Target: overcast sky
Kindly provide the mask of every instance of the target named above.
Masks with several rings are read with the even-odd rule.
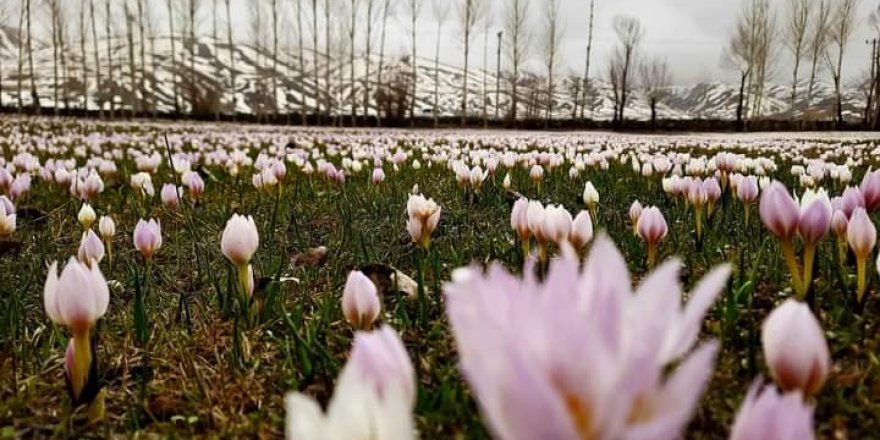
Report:
[[[641,53],[654,57],[665,57],[670,63],[676,84],[715,80],[733,81],[736,75],[720,66],[721,57],[743,3],[750,0],[595,0],[595,28],[592,75],[604,75],[606,62],[616,40],[612,27],[613,16],[629,15],[639,18],[646,31]],[[562,45],[562,66],[574,73],[583,74],[590,0],[560,0],[565,33]],[[867,20],[870,11],[878,6],[879,0],[860,0],[856,32],[849,43],[844,72],[845,79],[851,80],[866,70],[870,56],[870,45],[864,42],[873,36]],[[390,54],[402,55],[410,51],[409,20],[408,11],[403,5],[406,0],[395,0],[399,5],[390,23],[387,49]],[[441,39],[441,59],[445,64],[462,65],[462,46],[456,10],[454,5]],[[424,5],[418,27],[419,57],[433,58],[437,22],[432,11],[431,0],[422,0]],[[236,38],[246,38],[249,33],[248,5],[257,0],[233,0],[236,5]],[[541,31],[546,0],[531,0],[531,26],[537,41]],[[790,77],[789,56],[781,50],[774,82],[787,83]],[[470,62],[472,66],[481,66],[483,59],[483,30],[474,40]],[[501,28],[499,24],[493,26],[489,43],[489,67],[494,70],[495,33]],[[491,4],[497,23],[509,0],[487,0]],[[770,0],[771,4],[782,19],[789,0]],[[337,20],[344,20],[344,6],[351,0],[330,0],[339,2]],[[540,52],[536,49],[532,69],[541,69]],[[462,0],[440,0],[455,5]],[[293,5],[283,0],[279,4]],[[363,23],[359,23],[361,33],[364,28]],[[378,28],[375,36],[378,43]]]

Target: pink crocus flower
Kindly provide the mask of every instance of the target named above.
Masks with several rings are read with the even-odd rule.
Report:
[[[608,238],[599,236],[581,272],[576,257],[565,253],[551,264],[544,282],[539,282],[527,271],[524,279],[518,279],[496,263],[485,273],[475,267],[456,270],[445,289],[448,315],[461,359],[461,368],[480,405],[485,420],[497,439],[594,439],[641,438],[672,440],[680,437],[711,376],[717,344],[711,341],[695,348],[703,318],[728,279],[729,267],[713,270],[696,287],[687,304],[682,308],[678,261],[668,262],[646,277],[634,293],[625,260]]]

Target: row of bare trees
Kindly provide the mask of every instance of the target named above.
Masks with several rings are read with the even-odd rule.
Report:
[[[724,65],[737,69],[740,77],[739,100],[737,111],[737,121],[742,127],[746,120],[762,117],[766,84],[779,66],[780,52],[788,53],[791,60],[791,85],[789,113],[790,119],[808,121],[829,116],[822,114],[814,101],[816,88],[823,72],[827,73],[834,90],[834,112],[832,116],[839,126],[843,126],[844,118],[842,82],[845,54],[857,24],[858,0],[788,0],[786,7],[780,11],[774,10],[768,0],[747,0],[743,5],[724,55]],[[806,95],[802,90],[802,73],[807,72]]]
[[[494,118],[515,122],[523,115],[550,121],[564,114],[574,119],[590,118],[598,100],[597,82],[591,78],[594,14],[594,0],[582,11],[588,29],[584,72],[576,76],[562,57],[566,31],[559,0],[166,0],[163,5],[145,0],[0,0],[0,19],[17,32],[18,65],[14,73],[0,64],[0,107],[4,80],[15,79],[17,107],[40,109],[50,97],[54,111],[77,109],[115,115],[154,115],[164,113],[224,116],[246,111],[275,121],[296,116],[302,124],[327,118],[339,123],[348,114],[352,125],[369,118],[380,124],[387,113],[381,100],[394,95],[411,121],[429,111],[436,125],[449,100],[456,100],[462,125],[479,115],[488,124],[490,107],[496,108]],[[785,51],[792,58],[790,108],[792,118],[820,118],[813,98],[821,77],[826,71],[835,91],[835,120],[843,122],[842,82],[845,52],[855,29],[858,0],[789,0],[784,11],[773,10],[769,0],[745,0],[724,57],[725,65],[739,72],[738,122],[763,116],[767,84],[778,71],[779,52]],[[635,17],[617,16],[612,22],[617,41],[606,65],[606,78],[614,106],[613,119],[622,124],[627,106],[638,94],[650,107],[653,122],[659,105],[669,94],[672,77],[666,60],[642,55],[645,28]],[[451,15],[455,21],[463,70],[453,89],[441,89],[440,43],[448,37],[444,30]],[[436,27],[432,92],[418,89],[424,85],[418,37],[428,5]],[[409,38],[408,56],[389,62],[386,44],[389,28],[396,24]],[[482,89],[474,97],[473,49],[478,37],[482,37]],[[37,70],[49,65],[46,59],[34,60],[36,48],[49,40],[52,47],[51,73]],[[497,34],[497,61],[490,67],[490,37]],[[47,90],[47,78],[52,78],[51,97],[37,93]],[[246,18],[233,12],[246,5]],[[563,92],[569,95],[563,106],[559,98]],[[405,84],[406,90],[387,90]]]

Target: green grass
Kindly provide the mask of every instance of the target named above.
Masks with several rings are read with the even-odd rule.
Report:
[[[397,173],[386,163],[387,181],[372,186],[369,166],[339,186],[317,174],[305,175],[290,164],[281,195],[257,192],[250,184],[250,168],[234,179],[218,168],[206,167],[206,190],[197,207],[170,212],[157,199],[140,200],[127,184],[134,162],[118,161],[119,175],[93,203],[99,214],[112,214],[117,224],[112,268],[106,258],[100,267],[112,286],[110,310],[98,324],[101,382],[107,392],[105,420],[95,425],[84,424],[84,408],[71,408],[64,386],[62,359],[68,337],[43,312],[42,289],[48,263],[76,254],[81,230],[75,219],[80,205],[64,190],[35,178],[33,190],[17,208],[31,208],[41,215],[21,216],[14,239],[22,249],[0,255],[0,438],[93,437],[147,433],[167,437],[279,437],[283,435],[283,394],[298,389],[327,402],[354,336],[340,309],[341,288],[349,271],[371,263],[388,264],[416,278],[417,256],[405,229],[405,203],[414,184],[444,208],[427,263],[428,322],[419,326],[415,300],[385,291],[381,321],[399,330],[420,376],[415,421],[423,439],[488,438],[473,398],[461,376],[439,289],[455,267],[495,260],[516,271],[523,260],[509,223],[511,199],[501,188],[504,166],[474,195],[459,187],[445,164],[433,164],[416,152],[424,167],[415,171],[406,163]],[[688,429],[687,439],[723,439],[752,379],[767,375],[760,350],[760,324],[774,306],[791,294],[787,272],[774,240],[762,227],[754,205],[749,225],[744,224],[742,205],[727,194],[706,226],[703,243],[694,243],[692,210],[662,194],[659,177],[646,179],[615,160],[607,171],[591,169],[570,181],[567,165],[548,171],[540,191],[529,182],[527,169],[513,168],[513,189],[529,197],[566,206],[573,214],[583,208],[580,196],[585,182],[591,180],[602,196],[595,227],[614,238],[638,278],[646,273],[644,247],[628,225],[627,211],[633,200],[661,207],[671,230],[659,248],[662,259],[678,254],[684,263],[683,283],[688,288],[714,265],[731,261],[735,273],[704,325],[704,336],[720,339],[722,347],[711,384]],[[873,438],[880,428],[880,380],[877,275],[872,272],[867,304],[860,308],[852,302],[854,266],[838,271],[833,238],[826,236],[819,249],[812,302],[831,346],[834,370],[817,400],[817,438]],[[234,270],[219,251],[219,235],[232,212],[254,215],[262,239],[254,263],[257,276],[275,280],[293,276],[299,281],[269,282],[263,293],[268,300],[258,323],[244,332],[243,349],[250,354],[243,366],[232,360],[234,326],[229,295],[235,283]],[[132,306],[138,275],[145,270],[130,235],[139,217],[161,218],[165,242],[151,268],[154,287],[146,299],[150,340],[143,348],[135,343]],[[129,149],[125,136],[181,131],[181,127],[91,126],[42,122],[21,126],[22,131],[117,130],[121,142],[104,147]],[[292,257],[320,245],[330,249],[322,265],[290,265]],[[324,152],[323,142],[346,136],[318,130],[302,137]],[[157,193],[162,183],[174,181],[166,162],[153,178]],[[778,176],[792,186],[787,162],[780,161]],[[700,156],[701,149],[677,147]],[[13,155],[7,142],[4,158]]]

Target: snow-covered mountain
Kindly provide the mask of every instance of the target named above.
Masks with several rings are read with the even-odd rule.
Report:
[[[69,41],[58,62],[57,96],[55,55],[51,44],[36,41],[33,58],[36,91],[42,107],[65,106],[83,108],[83,78],[87,83],[87,105],[90,110],[108,109],[111,98],[116,109],[134,108],[144,111],[175,112],[174,83],[178,84],[178,111],[188,112],[194,100],[199,111],[210,112],[215,107],[244,114],[269,113],[272,108],[272,82],[273,72],[278,91],[276,101],[280,113],[298,112],[302,105],[311,112],[317,109],[338,114],[350,114],[354,102],[360,115],[365,113],[366,85],[371,87],[368,114],[376,111],[375,91],[379,82],[380,59],[376,53],[367,58],[362,54],[354,58],[354,83],[351,79],[352,66],[348,55],[332,59],[306,49],[301,61],[297,49],[280,49],[277,67],[273,68],[271,53],[243,43],[235,45],[233,52],[225,42],[200,37],[195,45],[185,39],[177,39],[173,53],[171,38],[160,37],[145,43],[143,64],[138,39],[130,49],[125,38],[99,40],[97,64],[94,45],[88,40],[85,49],[85,69],[81,41]],[[738,85],[713,82],[670,88],[668,97],[657,106],[658,117],[666,119],[735,119],[738,100]],[[460,67],[442,64],[435,71],[433,60],[419,58],[417,64],[416,115],[429,117],[434,114],[435,77],[438,97],[438,114],[442,116],[460,116],[462,107],[464,72]],[[28,57],[19,65],[18,33],[12,28],[0,28],[0,95],[3,105],[32,104]],[[473,67],[468,73],[468,115],[479,118],[484,110],[493,117],[496,113],[496,75]],[[546,86],[542,78],[527,75],[519,81],[519,116],[545,116]],[[600,80],[593,80],[593,91],[584,116],[602,120],[611,119],[614,104],[610,85]],[[763,117],[788,118],[790,87],[769,84],[761,105]],[[575,81],[561,78],[554,94],[554,118],[570,118],[573,114]],[[811,113],[815,119],[831,119],[834,107],[834,89],[825,83],[816,86]],[[382,66],[382,79],[387,86],[399,73],[412,71],[410,59],[386,56]],[[846,90],[843,98],[845,118],[857,119],[864,105],[863,95],[856,90]],[[636,90],[626,110],[626,118],[643,120],[651,117],[649,104]],[[504,114],[510,106],[510,84],[502,77],[498,94],[499,113]],[[233,105],[229,86],[233,71],[235,75],[235,99]],[[129,61],[132,51],[136,59],[133,67]],[[100,66],[100,87],[95,74]],[[803,99],[797,107],[807,108]]]

